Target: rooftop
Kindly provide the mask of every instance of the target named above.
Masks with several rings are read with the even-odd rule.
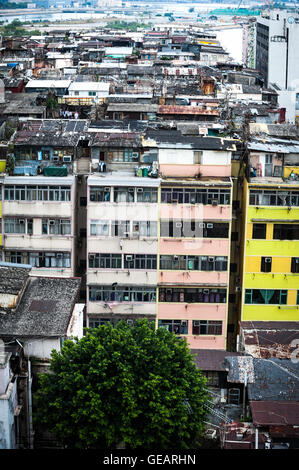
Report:
[[[28,284],[19,304],[16,309],[4,314],[0,314],[0,336],[37,337],[59,337],[65,335],[76,301],[80,289],[81,279],[77,278],[56,278],[30,277]]]

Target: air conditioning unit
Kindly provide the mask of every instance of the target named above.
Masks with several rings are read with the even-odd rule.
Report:
[[[49,225],[55,225],[55,220],[49,220]]]
[[[265,263],[271,263],[272,258],[265,258]]]
[[[207,228],[213,228],[213,223],[207,223]]]
[[[89,257],[90,260],[94,260],[95,258],[95,254],[90,254]]]
[[[142,193],[143,192],[143,188],[137,188],[137,193]]]
[[[200,223],[198,224],[199,228],[205,228],[205,223]]]
[[[178,255],[174,255],[173,258],[174,260],[178,260],[179,258],[179,256]]]
[[[172,199],[172,201],[170,202],[174,203],[178,203],[178,199]]]
[[[218,199],[212,199],[212,204],[213,206],[217,206],[218,204]]]
[[[20,224],[24,224],[25,223],[25,219],[19,219],[18,222]]]
[[[128,192],[134,192],[134,188],[128,188]]]
[[[139,153],[137,152],[133,152],[132,154],[132,158],[138,158],[139,157]]]
[[[53,161],[57,162],[58,161],[60,160],[59,156],[55,156],[57,155],[53,156]]]
[[[181,228],[182,226],[182,222],[176,222],[175,225],[177,228]]]
[[[215,261],[215,257],[209,257],[208,260],[210,262],[214,262]]]
[[[125,257],[126,261],[132,261],[133,257],[133,255],[126,255]]]
[[[61,253],[57,253],[57,258],[61,258],[59,259],[63,258],[63,254]]]
[[[203,293],[205,294],[209,294],[209,289],[203,289]]]
[[[110,187],[106,187],[105,186],[104,191],[109,192],[110,192],[111,188]]]
[[[63,162],[71,162],[72,161],[72,157],[70,156],[65,156],[67,155],[63,156]]]

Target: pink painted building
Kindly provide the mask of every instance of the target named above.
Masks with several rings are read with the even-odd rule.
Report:
[[[226,149],[201,150],[170,147],[159,149],[160,170],[163,177],[161,184],[159,213],[160,227],[158,246],[158,269],[157,322],[159,327],[164,327],[186,339],[191,349],[226,349],[230,252],[231,210],[232,202],[231,161],[231,145],[229,142]],[[212,139],[202,139],[204,144]],[[220,139],[215,139],[214,144],[219,143]]]

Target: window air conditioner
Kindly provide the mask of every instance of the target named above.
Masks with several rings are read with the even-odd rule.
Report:
[[[267,263],[271,263],[271,258],[265,258],[265,262]]]
[[[182,226],[182,222],[176,222],[175,226],[178,228],[181,228]]]
[[[126,255],[125,259],[127,260],[125,261],[132,261],[133,257],[132,255]]]
[[[63,162],[71,162],[72,161],[72,157],[70,156],[65,156],[67,155],[63,156]]]
[[[57,253],[57,258],[62,258],[63,256],[63,254],[61,253]]]
[[[95,254],[90,254],[89,257],[90,260],[94,260],[95,258]]]
[[[203,293],[205,294],[209,294],[209,289],[203,289]]]
[[[58,161],[60,160],[59,156],[55,156],[57,155],[53,156],[53,161],[57,162]]]
[[[174,260],[178,260],[179,258],[179,256],[178,255],[174,255],[173,258]]]
[[[213,206],[217,206],[218,204],[218,199],[212,199],[212,204]]]
[[[49,220],[49,225],[55,225],[55,220]]]
[[[200,223],[198,224],[199,228],[205,228],[205,223]]]
[[[213,228],[213,223],[207,223],[207,228]]]
[[[134,188],[128,188],[128,192],[134,192]]]
[[[25,223],[25,219],[19,219],[18,222],[20,224],[24,224]]]
[[[214,262],[215,261],[215,257],[209,257],[208,260],[210,262]]]
[[[137,188],[137,193],[139,193],[143,192],[143,188]]]
[[[138,158],[139,156],[138,152],[133,152],[132,154],[132,158]]]
[[[109,192],[110,192],[111,188],[110,187],[106,187],[105,186],[104,191]]]

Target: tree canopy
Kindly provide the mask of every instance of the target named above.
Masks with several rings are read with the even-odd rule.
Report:
[[[207,399],[206,380],[196,366],[186,342],[163,328],[155,329],[154,324],[144,320],[137,320],[133,327],[122,321],[114,328],[110,323],[94,329],[89,329],[83,338],[65,341],[60,352],[52,351],[49,374],[40,374],[39,386],[34,399],[36,407],[36,423],[42,424],[52,431],[65,446],[70,448],[93,449],[114,448],[121,443],[127,448],[137,449],[195,448],[204,428],[205,410],[204,405]]]

